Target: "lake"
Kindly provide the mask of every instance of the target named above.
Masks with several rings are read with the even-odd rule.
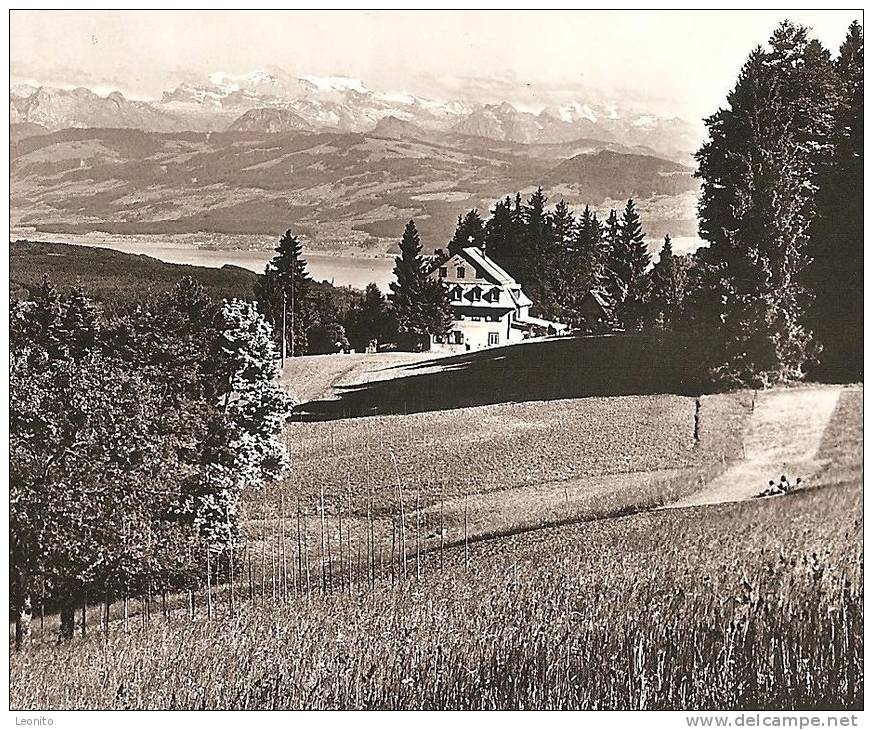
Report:
[[[146,255],[168,263],[181,264],[218,268],[228,264],[262,273],[266,263],[275,253],[271,250],[229,250],[209,249],[183,242],[164,242],[132,237],[116,238],[105,236],[97,240],[82,240],[82,236],[76,237],[60,234],[36,234],[32,232],[13,231],[10,240],[20,238],[35,241],[46,241],[106,248],[137,255]],[[325,280],[339,286],[349,286],[363,290],[369,283],[374,282],[384,293],[389,291],[388,285],[393,279],[393,258],[386,256],[359,254],[343,255],[303,251],[311,277],[318,281]]]
[[[85,238],[59,234],[41,234],[30,231],[11,231],[10,240],[20,238],[35,241],[45,241],[107,248],[131,254],[146,255],[168,263],[183,264],[217,268],[229,264],[261,273],[266,263],[273,255],[273,250],[227,249],[206,248],[184,241],[155,240],[147,236],[134,236],[116,237],[105,234],[88,234]],[[318,281],[325,280],[339,286],[349,286],[362,290],[373,281],[385,293],[389,293],[389,284],[393,279],[394,259],[389,256],[359,253],[337,254],[303,251],[311,277]],[[675,254],[693,253],[704,242],[695,237],[677,237],[672,240]]]

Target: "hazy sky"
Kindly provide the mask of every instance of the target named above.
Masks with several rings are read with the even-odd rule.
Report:
[[[503,99],[532,108],[557,101],[611,98],[694,120],[711,113],[724,99],[750,49],[764,42],[781,19],[787,17],[811,27],[814,35],[835,52],[853,19],[861,20],[861,11],[452,11],[11,11],[11,58],[13,81],[31,81],[51,85],[83,85],[104,93],[116,89],[135,98],[155,98],[184,80],[204,81],[211,72],[243,73],[260,69],[292,75],[341,75],[361,78],[368,87],[382,91],[405,91],[438,98]]]

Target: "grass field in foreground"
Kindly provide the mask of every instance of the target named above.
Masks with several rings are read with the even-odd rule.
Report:
[[[836,486],[774,500],[680,511],[668,511],[531,533],[473,545],[468,571],[457,549],[449,567],[391,587],[383,582],[372,592],[294,599],[286,605],[247,605],[236,619],[191,625],[181,622],[62,646],[41,648],[12,657],[11,706],[22,709],[109,708],[575,708],[718,709],[741,708],[842,708],[859,705],[863,692],[860,521],[860,487]]]
[[[467,563],[462,547],[451,549],[441,570],[437,556],[431,556],[419,580],[380,581],[371,589],[245,604],[236,617],[192,624],[181,621],[90,638],[59,647],[43,646],[11,657],[11,707],[18,709],[111,708],[350,708],[786,709],[843,709],[861,706],[863,691],[862,581],[861,392],[844,392],[819,453],[828,460],[816,482],[821,487],[767,500],[665,511],[525,532],[471,544]]]

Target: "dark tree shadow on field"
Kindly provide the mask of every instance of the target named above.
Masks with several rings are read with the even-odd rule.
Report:
[[[313,401],[299,405],[292,416],[293,420],[331,420],[364,416],[414,413],[502,403],[586,397],[668,393],[695,395],[701,391],[698,375],[700,371],[698,349],[689,338],[670,333],[628,334],[551,338],[391,367],[409,375],[365,384],[337,387],[338,399]]]

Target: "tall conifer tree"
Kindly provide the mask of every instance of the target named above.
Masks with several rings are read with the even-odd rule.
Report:
[[[512,251],[515,232],[512,209],[512,201],[508,195],[505,199],[497,201],[491,211],[491,218],[484,224],[485,240],[488,255],[493,258],[499,263],[505,264],[507,258]]]
[[[615,315],[618,323],[628,329],[636,329],[640,327],[648,285],[647,270],[651,262],[651,256],[648,251],[639,215],[633,200],[629,198],[620,221],[617,243],[613,249],[612,261],[614,274],[616,278],[615,295]]]
[[[285,326],[287,355],[304,355],[307,347],[307,332],[316,323],[317,317],[312,301],[311,290],[312,281],[302,254],[302,242],[288,229],[274,248],[275,255],[267,265],[264,274],[260,275],[255,285],[255,295],[260,310],[270,324],[280,345],[283,321]]]
[[[801,281],[808,262],[807,244],[813,215],[816,171],[826,153],[833,121],[833,86],[828,55],[817,42],[808,39],[806,30],[786,21],[775,31],[766,50],[759,47],[750,54],[724,107],[706,120],[710,138],[696,155],[703,184],[699,207],[701,236],[711,244],[698,255],[705,278],[694,303],[699,324],[706,319],[706,341],[713,345],[709,371],[715,380],[732,384],[766,385],[801,377],[814,354],[810,333],[803,323],[809,299]]]
[[[687,266],[684,259],[674,255],[670,236],[666,235],[658,261],[651,271],[649,292],[645,309],[645,321],[648,326],[663,329],[671,329],[678,320],[684,298],[687,278]]]
[[[817,217],[813,224],[809,252],[812,259],[807,280],[815,295],[809,319],[815,337],[822,345],[817,372],[820,377],[848,380],[860,379],[863,371],[863,122],[863,32],[858,22],[852,22],[836,62],[836,83],[838,92],[831,148],[832,156],[823,164],[816,198]]]
[[[395,258],[395,281],[390,284],[394,316],[400,334],[417,338],[421,338],[428,335],[443,335],[452,322],[450,302],[446,288],[440,280],[428,277],[424,260],[422,256],[422,246],[414,221],[410,220],[406,225],[400,244],[401,255]]]

